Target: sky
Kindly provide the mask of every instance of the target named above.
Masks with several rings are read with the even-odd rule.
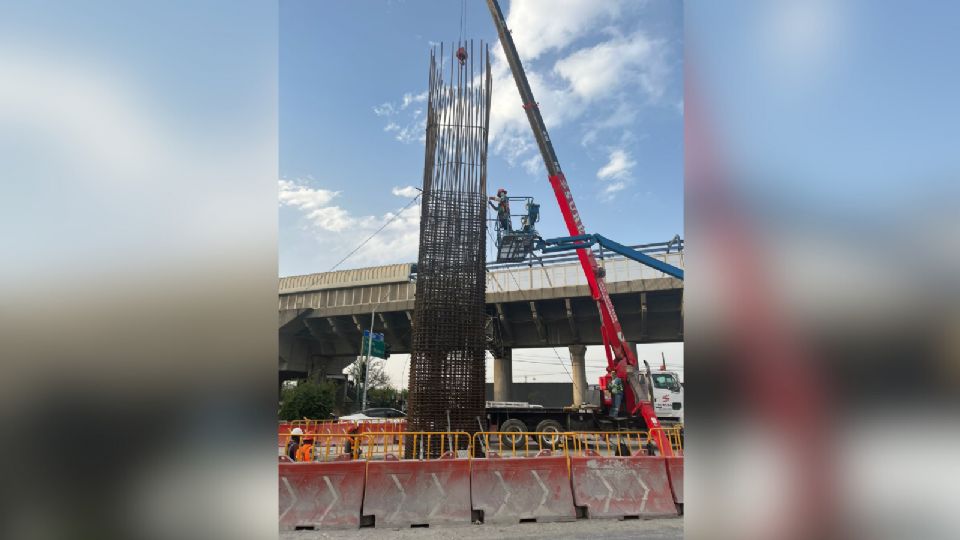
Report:
[[[463,14],[459,2],[394,1],[376,2],[286,0],[280,4],[279,152],[279,275],[284,276],[328,271],[379,228],[387,225],[338,269],[417,261],[419,202],[402,212],[422,186],[425,106],[429,49],[458,40],[464,15],[464,37],[491,43],[493,88],[489,145],[488,188],[506,187],[512,196],[529,195],[542,204],[539,232],[546,237],[567,234],[485,1],[468,1]],[[587,230],[630,244],[664,241],[683,233],[683,33],[682,4],[667,0],[647,1],[531,0],[501,5]],[[547,381],[570,380],[556,362],[570,363],[567,350],[516,351],[514,375]],[[663,350],[673,364],[682,363],[682,344],[651,349],[651,362]],[[591,347],[587,361],[601,370],[602,350]],[[397,384],[405,384],[402,368],[389,370]],[[493,260],[493,245],[489,245],[488,260]]]
[[[422,182],[425,103],[429,52],[432,44],[460,38],[460,2],[395,1],[375,2],[288,0],[280,4],[280,143],[279,273],[283,276],[326,271],[406,205]],[[683,233],[682,162],[682,4],[667,0],[645,2],[533,1],[502,6],[586,227],[626,244],[664,241]],[[485,1],[467,1],[465,36],[491,43],[494,59],[488,187],[506,187],[512,195],[530,195],[542,203],[541,234],[558,237],[565,232],[513,80],[505,63]],[[415,261],[419,221],[415,204],[341,267],[348,268]]]

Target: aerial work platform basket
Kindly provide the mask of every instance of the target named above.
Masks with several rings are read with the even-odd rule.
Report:
[[[498,216],[488,221],[494,222],[496,232],[497,262],[524,262],[534,250],[536,242],[540,237],[534,226],[539,220],[539,209],[540,205],[534,202],[532,197],[508,197],[508,201],[523,201],[524,213],[503,215],[498,212]],[[521,228],[513,229],[513,219],[516,215],[520,217]]]

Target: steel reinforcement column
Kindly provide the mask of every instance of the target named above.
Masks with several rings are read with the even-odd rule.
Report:
[[[424,175],[409,387],[408,431],[479,431],[478,418],[485,419],[485,264],[486,170],[491,81],[488,47],[481,42],[477,48],[471,41],[456,44],[447,59],[442,46],[438,55],[431,50],[427,110]],[[436,437],[422,442],[429,448],[406,448],[420,455],[439,455],[442,442]],[[468,443],[462,436],[457,446],[464,450]],[[460,49],[467,54],[464,62],[458,58]],[[448,438],[443,443],[446,450],[451,442]]]

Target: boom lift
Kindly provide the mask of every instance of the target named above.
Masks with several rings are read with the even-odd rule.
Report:
[[[556,240],[552,248],[544,246],[548,250],[575,249],[589,285],[592,297],[596,302],[602,321],[601,334],[609,367],[615,369],[619,378],[626,382],[624,386],[624,407],[629,414],[642,417],[662,455],[673,456],[672,447],[661,430],[654,408],[649,366],[646,366],[646,378],[640,375],[637,359],[628,345],[607,289],[602,268],[598,264],[590,247],[596,243],[650,265],[682,280],[682,271],[655,259],[610,241],[598,235],[587,235],[568,184],[562,171],[537,103],[534,97],[501,9],[497,0],[487,0],[507,60],[515,80],[525,110],[547,170],[549,179],[570,236]],[[631,251],[635,256],[627,255]]]

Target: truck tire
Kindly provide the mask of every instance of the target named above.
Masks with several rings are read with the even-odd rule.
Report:
[[[562,449],[564,443],[560,434],[564,432],[563,426],[557,421],[549,419],[545,419],[537,424],[536,429],[537,432],[549,433],[553,435],[538,435],[538,442],[540,450],[548,449],[555,451]]]
[[[504,434],[500,436],[501,440],[499,441],[501,451],[525,450],[527,447],[527,435],[508,435],[505,433],[519,433],[528,431],[526,424],[522,421],[518,419],[509,419],[499,426],[499,431]]]

